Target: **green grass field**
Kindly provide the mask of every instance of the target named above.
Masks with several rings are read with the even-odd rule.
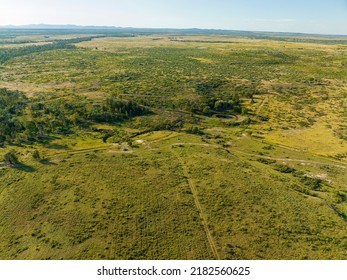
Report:
[[[23,92],[29,104],[16,117],[26,128],[29,121],[51,124],[43,136],[31,141],[24,128],[19,127],[12,140],[7,136],[0,149],[0,259],[347,259],[347,152],[346,135],[347,45],[317,38],[308,38],[299,42],[294,40],[260,39],[216,35],[202,36],[166,34],[153,34],[148,36],[96,38],[75,43],[73,48],[60,48],[14,56],[0,64],[0,88]],[[91,108],[101,108],[111,93],[120,100],[133,101],[151,112],[110,121],[82,120],[69,113],[69,105],[85,104],[83,116],[89,116]],[[94,35],[29,35],[16,37],[12,43],[0,37],[0,51],[45,44],[54,44],[56,40],[70,40]],[[53,130],[60,123],[54,110],[64,111],[63,123],[69,123],[68,131]],[[17,155],[19,163],[10,165],[4,158],[10,150]],[[48,104],[46,109],[30,109],[41,104]],[[40,156],[35,159],[35,150]]]

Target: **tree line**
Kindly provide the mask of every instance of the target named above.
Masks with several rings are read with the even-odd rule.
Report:
[[[52,42],[54,43],[48,43],[44,45],[34,45],[18,48],[9,48],[11,49],[4,48],[0,48],[0,64],[2,64],[13,58],[20,56],[28,55],[28,54],[41,52],[46,51],[61,49],[75,49],[76,47],[74,44],[85,41],[89,41],[95,38],[100,38],[106,36],[92,36],[88,37],[76,38],[71,39],[61,40],[56,40]]]
[[[112,123],[125,120],[137,116],[149,114],[149,110],[133,101],[119,99],[113,94],[100,103],[93,102],[89,100],[77,100],[62,98],[50,101],[41,102],[36,100],[28,99],[23,93],[16,91],[11,91],[4,88],[0,90],[0,145],[7,143],[19,144],[40,141],[52,134],[68,134],[72,132],[73,128],[87,128],[93,123],[97,122],[108,123]]]

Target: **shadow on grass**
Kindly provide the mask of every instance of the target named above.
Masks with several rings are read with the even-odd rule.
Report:
[[[53,162],[48,159],[43,159],[39,161],[41,164],[48,165],[57,165],[57,164]]]
[[[59,149],[57,150],[67,149],[68,147],[67,145],[63,145],[55,143],[47,143],[43,145],[46,147],[44,148],[53,149]]]
[[[16,164],[12,166],[15,169],[26,172],[35,172],[36,170],[36,169],[28,165],[20,163],[21,164]]]

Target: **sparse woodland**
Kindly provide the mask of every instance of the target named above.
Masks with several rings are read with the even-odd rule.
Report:
[[[221,34],[201,33],[135,30],[86,32],[31,30],[25,32],[0,30],[0,244],[0,259],[347,259],[347,155],[345,102],[347,86],[347,40],[343,37],[307,37],[300,35],[276,36],[246,33]]]

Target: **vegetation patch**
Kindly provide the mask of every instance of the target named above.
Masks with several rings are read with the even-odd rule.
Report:
[[[27,30],[27,34],[0,31],[0,210],[0,259],[284,259],[346,259],[347,227],[345,112],[346,73],[343,49],[344,40],[322,37],[276,37],[266,33],[258,41],[246,34],[195,34],[193,30],[176,34],[167,31],[153,34],[149,31],[137,30],[98,31],[92,32]]]

